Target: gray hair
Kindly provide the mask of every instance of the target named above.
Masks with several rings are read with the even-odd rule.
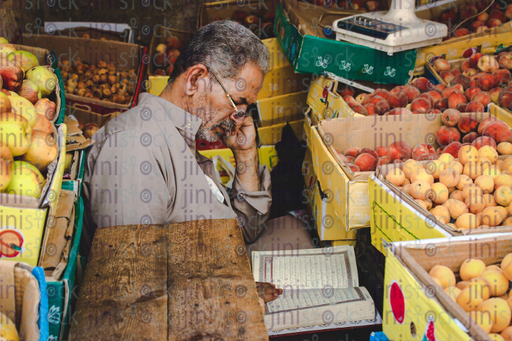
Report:
[[[190,67],[199,64],[203,64],[209,69],[215,72],[219,77],[234,80],[240,73],[243,68],[248,62],[254,64],[264,75],[268,72],[270,55],[268,49],[255,34],[243,26],[231,20],[213,22],[201,28],[187,43],[181,52],[174,65],[174,68],[168,83],[172,83]]]

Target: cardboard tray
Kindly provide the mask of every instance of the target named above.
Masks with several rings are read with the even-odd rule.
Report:
[[[385,282],[383,331],[390,340],[400,340],[421,339],[430,323],[434,326],[436,340],[476,340],[480,341],[489,340],[488,335],[475,323],[470,320],[469,315],[455,302],[451,299],[439,285],[435,283],[428,273],[433,266],[440,264],[449,267],[458,277],[458,271],[463,261],[469,258],[476,258],[482,260],[486,265],[499,264],[506,255],[512,252],[512,233],[496,233],[487,235],[454,237],[438,239],[429,239],[420,241],[392,243],[388,246],[385,268]],[[401,302],[405,305],[404,316],[398,321],[391,305]],[[390,294],[393,288],[394,294]],[[415,332],[416,336],[411,333]]]
[[[54,52],[58,60],[81,60],[85,62],[96,64],[101,60],[114,63],[118,70],[125,70],[136,69],[137,77],[134,83],[134,93],[129,103],[125,104],[121,104],[92,99],[72,94],[66,94],[67,104],[79,103],[89,105],[93,111],[101,114],[105,114],[117,111],[127,111],[136,104],[138,96],[141,90],[144,77],[149,58],[147,54],[147,49],[138,45],[119,42],[96,40],[45,35],[34,36],[23,34],[23,40],[24,44],[32,46],[41,46]]]
[[[294,67],[295,72],[321,74],[326,71],[346,79],[359,81],[364,80],[384,84],[406,84],[412,77],[416,59],[416,50],[405,51],[389,56],[384,52],[378,51],[365,46],[325,38],[319,25],[314,24],[319,22],[319,16],[314,11],[309,3],[295,0],[286,0],[278,5],[274,27],[274,31],[289,61]],[[348,11],[340,11],[339,17],[347,16],[355,13]]]

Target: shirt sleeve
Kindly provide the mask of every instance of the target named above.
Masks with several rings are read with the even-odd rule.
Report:
[[[269,171],[266,165],[259,165],[260,185],[260,191],[248,192],[236,174],[234,180],[230,198],[233,208],[237,214],[240,222],[242,226],[242,230],[246,243],[253,243],[258,237],[265,225],[264,224],[269,217],[272,200],[271,191],[271,180]]]

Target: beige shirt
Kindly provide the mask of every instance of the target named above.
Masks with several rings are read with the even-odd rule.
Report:
[[[95,228],[123,225],[159,224],[208,219],[221,219],[238,218],[241,224],[244,237],[247,243],[255,242],[268,217],[271,204],[270,174],[266,166],[259,165],[261,191],[248,192],[236,176],[230,194],[215,175],[213,162],[196,151],[195,137],[202,120],[166,100],[144,92],[140,97],[139,105],[111,120],[93,136],[95,143],[88,154],[85,171],[83,192],[90,209],[90,221],[85,227],[85,238],[92,240]],[[219,201],[212,191],[205,175],[210,176],[227,200]]]

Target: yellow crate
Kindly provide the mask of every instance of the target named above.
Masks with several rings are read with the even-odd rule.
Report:
[[[302,119],[307,108],[306,100],[307,96],[307,92],[297,92],[256,101],[258,111],[259,121],[259,125],[262,127],[270,126],[283,123],[295,121]]]
[[[461,264],[468,258],[474,258],[482,260],[486,265],[499,265],[501,261],[507,254],[512,252],[512,234],[500,234],[457,237],[409,242],[393,243],[388,247],[385,268],[383,316],[383,331],[390,340],[400,341],[411,340],[425,340],[424,336],[429,324],[434,331],[435,340],[489,340],[488,336],[483,329],[469,319],[469,315],[435,283],[428,273],[433,266],[442,265],[451,269],[457,276]]]
[[[257,129],[258,131],[259,140],[261,145],[274,145],[281,141],[282,133],[282,129],[285,127],[286,123],[278,124],[266,127],[260,127]],[[298,140],[304,140],[304,125],[302,120],[297,121],[289,122],[290,125],[296,136]]]
[[[61,124],[57,131],[58,155],[58,160],[53,170],[48,170],[48,176],[49,180],[43,189],[39,198],[23,197],[15,195],[3,193],[0,194],[0,233],[1,239],[4,243],[8,241],[21,249],[11,248],[6,249],[5,244],[0,246],[0,259],[17,261],[26,263],[32,266],[37,266],[38,261],[41,248],[42,238],[45,227],[51,228],[55,222],[53,216],[58,204],[58,199],[60,195],[64,172],[64,168],[66,149],[66,138],[67,128],[65,124]]]
[[[156,96],[160,96],[160,95],[163,91],[167,85],[170,76],[149,76],[148,79],[148,83],[146,87],[148,92]]]

